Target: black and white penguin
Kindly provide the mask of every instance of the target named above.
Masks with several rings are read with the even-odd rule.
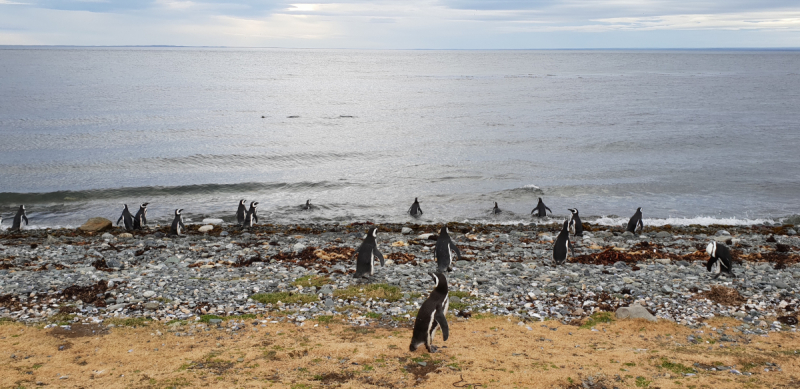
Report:
[[[576,236],[583,236],[583,228],[581,220],[577,208],[572,209],[567,209],[571,212],[571,216],[569,220],[569,228],[572,233]]]
[[[435,258],[437,262],[437,272],[440,273],[449,272],[453,270],[452,265],[452,256],[454,250],[459,260],[462,258],[459,250],[449,235],[448,227],[445,225],[440,230],[435,247]]]
[[[240,226],[244,226],[243,225],[247,211],[247,209],[246,204],[245,206],[246,200],[244,199],[240,199],[236,214],[237,222]]]
[[[634,215],[630,219],[627,225],[626,230],[634,234],[638,228],[642,228],[640,232],[643,231],[643,227],[641,207],[638,207]]]
[[[30,224],[29,223],[26,213],[24,205],[20,205],[16,214],[13,220],[11,231],[19,231],[21,228],[21,224],[24,219],[26,225]]]
[[[441,273],[429,273],[433,278],[435,285],[434,289],[419,310],[415,321],[412,338],[409,349],[413,353],[419,346],[424,344],[430,353],[434,353],[438,350],[432,344],[436,329],[442,328],[443,340],[447,341],[449,337],[449,327],[446,320],[446,316],[449,306],[448,286],[445,275]]]
[[[408,212],[411,216],[419,216],[423,214],[423,212],[420,207],[418,200],[419,199],[415,197],[415,199],[413,203],[409,209]]]
[[[538,199],[538,203],[535,208],[531,211],[531,215],[534,215],[538,217],[545,217],[547,211],[550,211],[552,215],[552,210],[549,209],[543,202],[543,201],[541,197]]]
[[[139,209],[134,217],[133,224],[133,229],[142,229],[147,223],[146,219],[147,207],[149,203],[142,203]]]
[[[244,220],[243,227],[250,228],[248,227],[253,227],[254,223],[258,222],[257,212],[257,208],[258,202],[253,201],[250,205],[249,209],[248,209]]]
[[[121,215],[116,224],[119,225],[121,221],[125,220],[124,221],[124,226],[127,231],[131,231],[133,228],[133,216],[130,212],[128,208],[127,204],[124,204],[124,208]]]
[[[303,210],[310,210],[312,209],[312,205],[310,203],[310,198],[303,206]]]
[[[180,236],[183,229],[185,229],[185,225],[184,225],[181,213],[182,213],[183,209],[176,209],[174,213],[174,218],[171,227],[170,231],[170,235],[175,236]]]
[[[572,247],[571,243],[569,239],[569,221],[565,220],[562,229],[556,239],[555,243],[553,247],[553,258],[556,265],[564,264],[568,255],[571,250],[572,256],[574,256],[574,251]]]
[[[371,227],[360,247],[356,251],[355,256],[357,256],[356,263],[356,272],[353,277],[359,278],[357,277],[371,276],[374,272],[374,260],[376,257],[380,260],[381,266],[385,266],[385,261],[383,255],[378,249],[376,240],[377,232],[377,227]]]
[[[498,214],[502,212],[502,210],[498,207],[498,203],[496,201],[493,209],[492,212],[494,214]]]
[[[721,243],[713,241],[708,244],[706,250],[710,257],[706,265],[708,271],[716,273],[713,279],[719,278],[720,274],[725,273],[733,278],[737,278],[732,271],[733,260],[731,251],[728,247]]]

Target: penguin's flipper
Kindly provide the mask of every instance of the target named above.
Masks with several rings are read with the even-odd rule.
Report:
[[[124,212],[117,221],[116,224],[117,225],[119,225],[123,218],[124,216]]]
[[[706,264],[707,271],[711,272],[713,264],[715,260],[713,257],[710,257]]]
[[[23,215],[22,217],[24,220],[26,225],[30,224],[29,223],[27,216]]]
[[[458,259],[461,260],[462,258],[460,251],[457,246],[452,242],[452,238],[450,244],[450,245],[453,250],[457,255]]]
[[[182,220],[178,223],[180,224],[181,228],[185,230],[186,228]]]
[[[544,208],[552,214],[552,211],[549,207],[545,206]],[[546,217],[546,212],[545,215]]]
[[[258,219],[257,214],[254,213],[253,215],[253,219],[255,223],[258,223]]]
[[[449,327],[442,309],[437,309],[435,316],[435,320],[437,324],[438,324],[442,331],[444,341],[447,341],[449,337]]]
[[[382,267],[385,266],[385,260],[381,252],[375,247],[373,250],[373,254],[379,259]]]
[[[146,225],[147,223],[146,216],[143,214],[141,217],[141,223],[142,225]]]

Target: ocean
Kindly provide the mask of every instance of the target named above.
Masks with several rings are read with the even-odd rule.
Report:
[[[19,204],[25,204],[32,227],[74,227],[97,215],[117,221],[124,203],[135,212],[141,202],[149,202],[149,220],[162,223],[171,220],[172,210],[183,207],[188,222],[217,217],[233,221],[239,198],[258,201],[261,223],[448,222],[531,223],[530,212],[540,196],[555,215],[548,222],[561,220],[576,206],[584,220],[619,225],[642,206],[646,224],[744,224],[772,222],[800,213],[800,51],[762,50],[412,51],[201,48],[109,48],[0,46],[0,212],[6,229]],[[405,213],[417,196],[425,215],[415,220]],[[496,201],[504,212],[496,217],[489,213]],[[317,207],[310,212],[299,208],[308,199]]]

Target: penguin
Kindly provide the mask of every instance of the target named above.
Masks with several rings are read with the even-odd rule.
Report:
[[[245,206],[246,200],[242,198],[239,202],[238,208],[236,213],[237,223],[241,226],[243,226],[244,221],[247,210],[246,205]]]
[[[418,200],[419,199],[415,197],[415,199],[413,203],[409,209],[408,212],[411,216],[419,216],[423,214],[423,212],[420,207]]]
[[[24,220],[26,225],[30,224],[29,223],[26,213],[24,205],[20,205],[16,214],[13,220],[13,223],[11,229],[13,231],[20,231],[21,225],[22,220]]]
[[[182,213],[183,209],[176,209],[174,213],[174,218],[171,227],[170,231],[170,235],[175,236],[181,236],[182,229],[185,229],[185,225],[184,225],[181,213]]]
[[[434,289],[419,310],[415,321],[412,338],[409,349],[412,353],[421,345],[425,345],[429,353],[434,353],[438,351],[432,344],[436,329],[441,328],[443,336],[443,340],[447,341],[449,337],[449,327],[446,320],[446,316],[449,306],[448,287],[445,275],[441,273],[429,273],[433,278],[435,285]]]
[[[569,228],[575,236],[583,236],[583,228],[581,220],[577,208],[572,209],[568,209],[572,214],[569,221]]]
[[[565,264],[567,256],[570,251],[572,252],[572,256],[574,257],[574,251],[571,243],[569,239],[569,221],[565,219],[562,229],[556,239],[555,243],[553,247],[553,260],[556,265]]]
[[[244,220],[243,227],[253,227],[254,223],[258,222],[257,212],[257,208],[258,202],[251,202],[250,207],[247,212]]]
[[[546,215],[546,211],[550,211],[552,215],[552,210],[549,209],[543,202],[542,198],[540,196],[538,199],[538,203],[535,208],[531,211],[531,215],[534,215],[538,217],[545,217]]]
[[[124,204],[124,208],[121,215],[116,224],[119,225],[120,221],[124,221],[124,226],[127,231],[131,231],[133,228],[133,216],[130,212],[128,208],[127,204]]]
[[[303,210],[310,210],[312,209],[312,205],[310,203],[310,198],[303,206]]]
[[[638,207],[634,215],[630,219],[627,225],[626,230],[632,233],[635,233],[637,229],[641,227],[641,232],[643,231],[643,227],[641,207]]]
[[[729,248],[723,244],[713,241],[707,245],[706,251],[710,257],[706,265],[708,271],[716,273],[713,279],[717,279],[723,272],[732,277],[732,278],[736,278],[735,274],[732,271],[733,260],[731,252]]]
[[[137,229],[139,230],[143,228],[143,226],[147,224],[146,217],[148,203],[142,203],[139,209],[134,217],[133,224],[133,229]]]
[[[452,264],[452,256],[454,250],[459,260],[462,258],[459,250],[449,235],[449,231],[446,225],[440,230],[435,247],[435,258],[437,262],[437,272],[440,273],[449,272],[453,271]]]
[[[502,211],[503,210],[499,209],[498,204],[496,201],[493,209],[492,212],[494,214],[498,214],[502,212]]]
[[[385,261],[382,254],[378,249],[376,240],[377,232],[377,227],[373,227],[369,229],[363,242],[354,255],[357,256],[356,265],[356,272],[354,275],[355,278],[369,276],[374,274],[374,260],[376,256],[380,260],[381,266],[385,266]]]

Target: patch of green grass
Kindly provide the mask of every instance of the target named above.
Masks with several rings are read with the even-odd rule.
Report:
[[[291,389],[311,389],[311,386],[307,384],[293,384],[292,386],[291,384]]]
[[[690,368],[682,364],[678,363],[674,363],[670,362],[667,358],[661,358],[661,364],[655,366],[666,369],[674,373],[683,375],[689,373],[697,373],[693,368]]]
[[[588,329],[597,325],[601,323],[610,323],[614,321],[613,317],[611,312],[597,312],[590,316],[584,324],[579,327],[582,329]]]
[[[250,298],[256,301],[266,304],[275,304],[280,301],[285,304],[304,304],[316,301],[318,301],[317,295],[309,294],[303,294],[287,292],[276,292],[272,293],[261,293],[253,295]]]
[[[469,307],[469,305],[465,303],[459,302],[458,303],[450,302],[448,308],[460,311],[464,310]]]
[[[366,316],[370,318],[377,319],[379,319],[383,316],[380,314],[372,312],[368,312],[367,314],[366,312]]]
[[[72,323],[75,316],[74,314],[59,313],[59,314],[54,315],[49,319],[51,320],[55,323],[59,325],[67,325]]]
[[[243,314],[241,315],[234,315],[228,316],[223,319],[228,320],[233,320],[237,319],[242,320],[246,320],[257,319],[258,317],[257,315],[253,314]]]
[[[322,315],[320,316],[319,316],[315,319],[321,324],[326,324],[330,323],[333,319],[333,316]]]
[[[322,286],[327,284],[331,284],[333,282],[326,276],[317,276],[307,275],[296,279],[292,284],[294,286],[301,286],[305,288],[314,287],[318,288]]]
[[[369,284],[371,285],[357,286],[358,285],[351,286],[345,289],[339,289],[334,291],[334,297],[345,299],[360,298],[358,297],[386,300],[392,302],[400,300],[402,297],[402,293],[400,288],[396,286],[391,286],[387,284]]]
[[[632,362],[628,362],[630,363],[624,363],[625,366],[629,366],[632,367],[636,366],[636,364]]]
[[[641,376],[637,377],[635,382],[635,386],[641,388],[648,388],[652,382]]]
[[[219,316],[215,315],[203,315],[199,318],[201,319],[200,322],[207,323],[208,323],[213,319],[218,319],[222,320],[223,318]]]
[[[480,314],[475,314],[471,316],[471,318],[476,319],[489,319],[497,317],[497,316],[491,313],[478,313]]]
[[[112,324],[116,326],[134,327],[143,326],[147,326],[152,320],[148,318],[140,317],[135,318],[110,318],[103,321],[107,324]]]
[[[168,326],[173,325],[171,324],[186,325],[188,322],[186,320],[173,319],[169,321],[165,324]]]
[[[0,325],[3,325],[12,323],[13,321],[12,319],[3,317],[4,318],[0,318]]]
[[[471,298],[470,293],[465,291],[451,291],[448,293],[450,297],[458,297],[462,299],[467,298]]]

